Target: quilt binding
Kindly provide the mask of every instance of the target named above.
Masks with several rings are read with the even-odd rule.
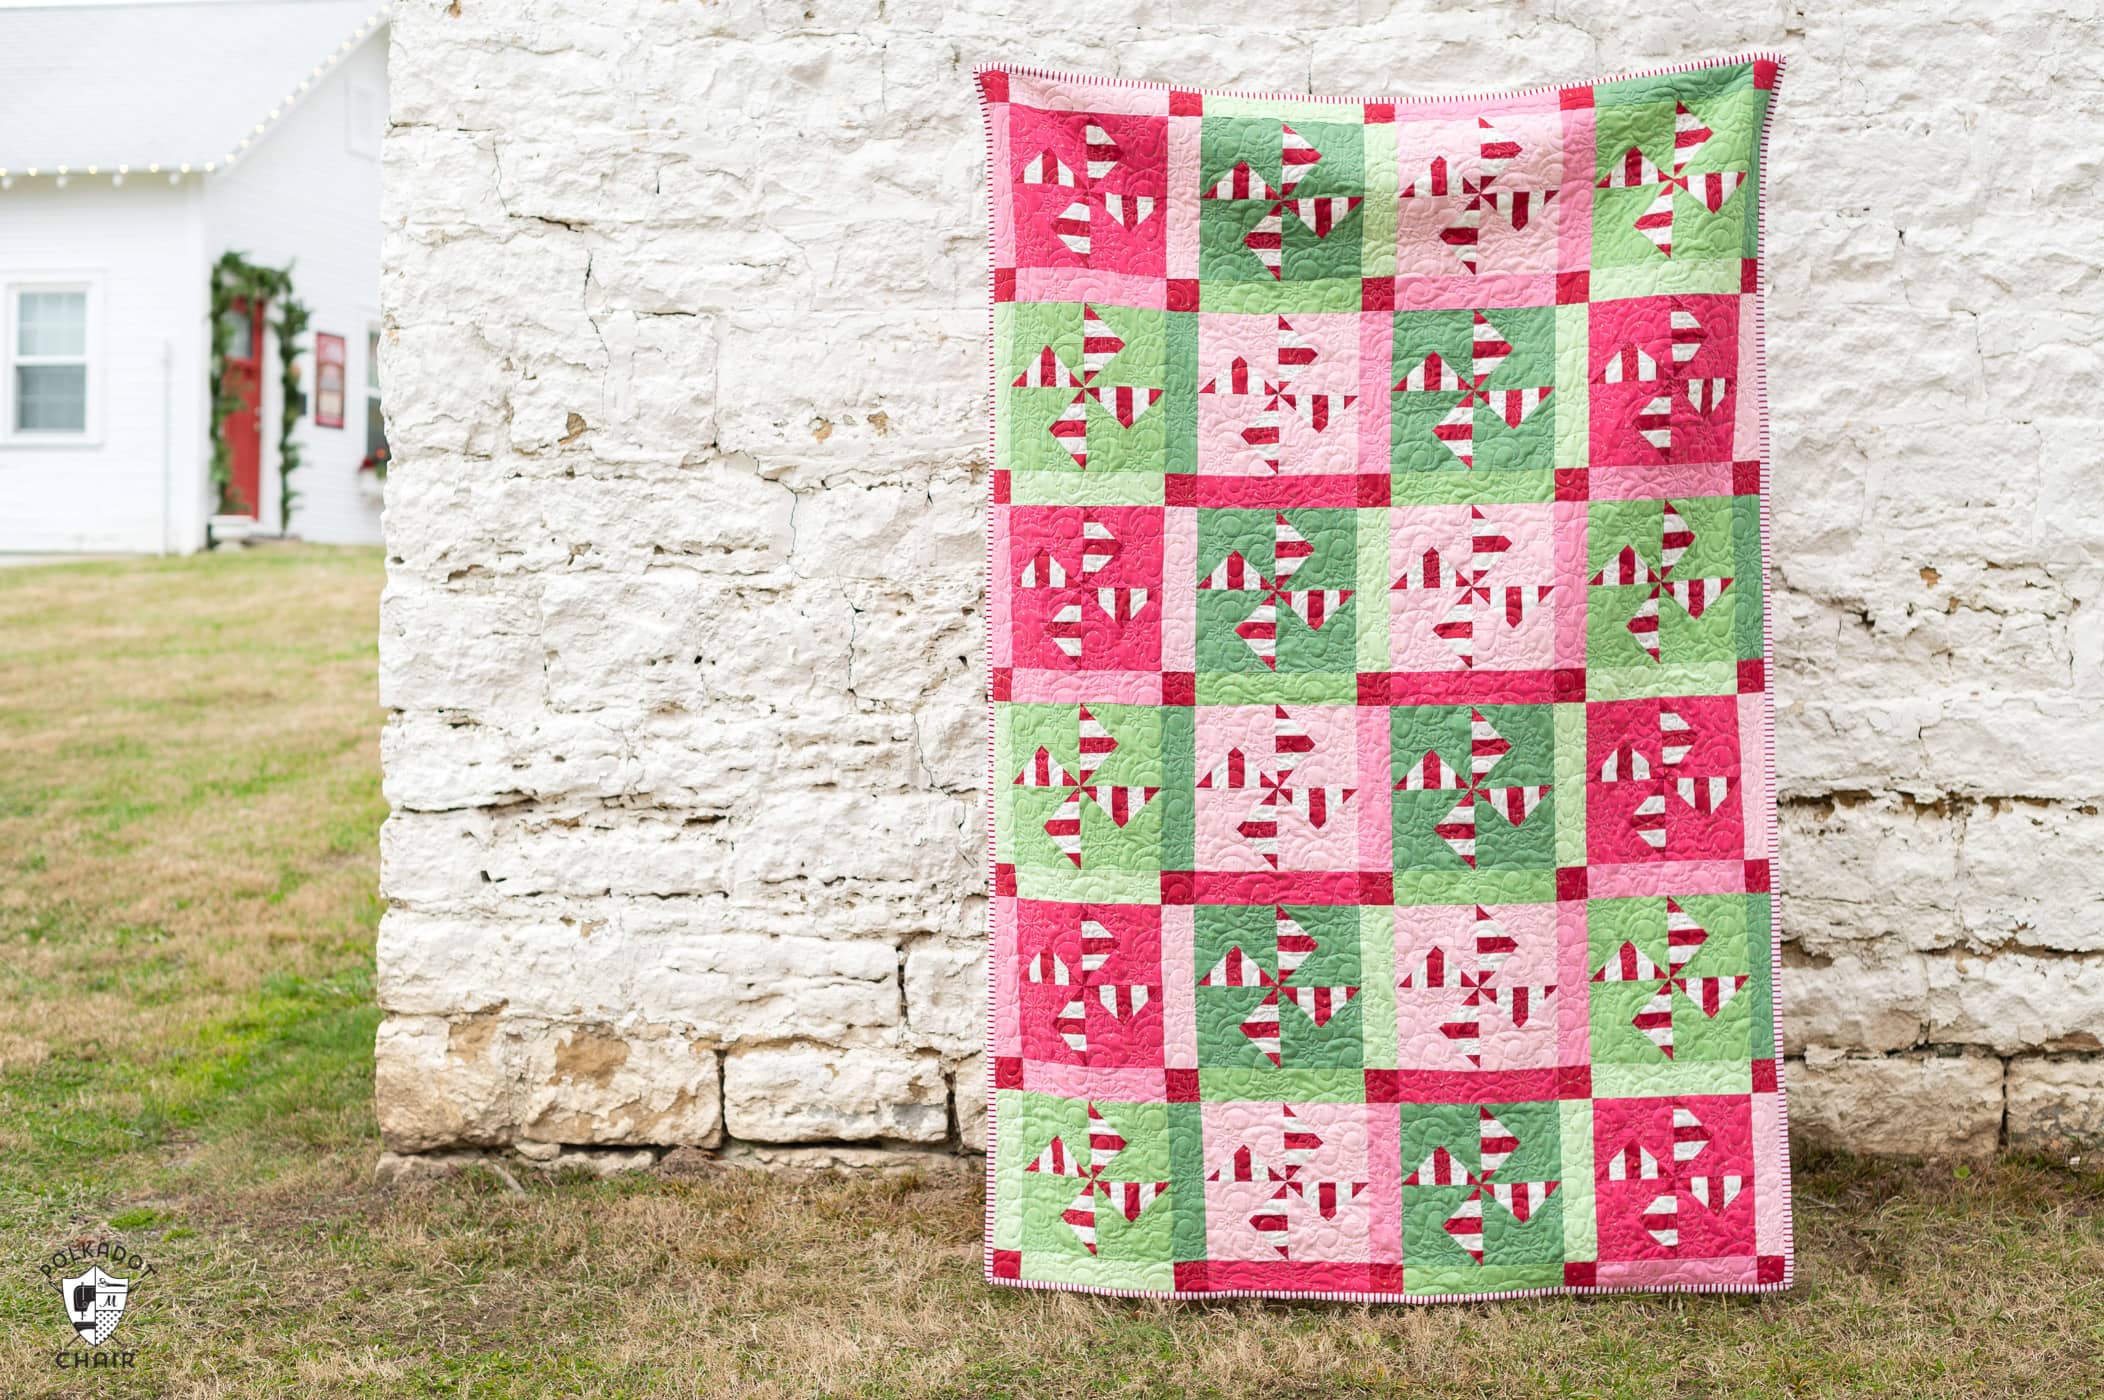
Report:
[[[1572,1284],[1466,1293],[1300,1290],[1253,1288],[1201,1290],[1119,1288],[1052,1280],[998,1277],[995,1272],[996,1167],[998,1159],[997,1060],[991,1011],[998,989],[993,958],[995,905],[988,903],[988,1013],[985,1018],[987,1116],[982,1268],[986,1282],[999,1286],[1119,1297],[1194,1300],[1237,1298],[1412,1304],[1465,1303],[1557,1295],[1759,1293],[1784,1292],[1794,1285],[1795,1259],[1786,1081],[1782,1033],[1781,897],[1779,819],[1769,821],[1771,1004],[1774,1022],[1778,1155],[1784,1201],[1781,1280],[1766,1282],[1671,1283],[1630,1285]],[[1775,65],[1759,138],[1756,220],[1760,251],[1753,297],[1756,362],[1760,372],[1756,414],[1763,583],[1773,572],[1770,492],[1772,465],[1766,338],[1768,152],[1776,105],[1788,59],[1783,52],[1758,50],[1571,82],[1555,82],[1499,91],[1405,97],[1270,93],[1189,87],[1158,81],[1094,76],[992,60],[973,66],[986,150],[987,218],[987,394],[989,482],[997,449],[998,357],[996,323],[992,117],[981,80],[987,73],[1141,90],[1197,92],[1200,96],[1349,105],[1383,102],[1416,107],[1536,96],[1560,90],[1765,62]],[[1769,805],[1776,803],[1772,609],[1764,591],[1762,749]],[[992,647],[985,648],[988,782],[995,774],[996,734]],[[986,810],[987,888],[991,893],[998,859],[991,787]],[[986,579],[994,578],[993,492],[989,484],[985,509]]]

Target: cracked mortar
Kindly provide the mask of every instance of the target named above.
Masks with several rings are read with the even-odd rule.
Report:
[[[1691,13],[1617,2],[1574,16],[1540,6],[1326,6],[1229,0],[1194,28],[1149,5],[1089,21],[986,4],[665,7],[636,0],[421,0],[396,10],[387,166],[384,360],[393,443],[381,657],[387,779],[378,1106],[393,1153],[502,1147],[606,1170],[712,1145],[752,1162],[850,1162],[983,1145],[982,566],[984,269],[979,125],[967,71],[983,58],[1270,91],[1506,88],[1762,46],[1793,56],[1775,139],[1769,306],[1776,466],[1774,613],[1791,1108],[1800,1133],[1868,1151],[2075,1150],[2104,1136],[2104,622],[2104,480],[2095,151],[2104,146],[2104,52],[2095,20],[2034,1],[1998,9],[1992,30],[1904,5],[1719,4]]]

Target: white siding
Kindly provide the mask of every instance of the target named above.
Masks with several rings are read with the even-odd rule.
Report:
[[[135,177],[118,189],[106,179],[79,177],[60,190],[48,180],[20,180],[0,197],[0,285],[25,279],[94,280],[99,293],[90,332],[94,361],[90,429],[79,445],[0,441],[0,551],[186,551],[202,543],[205,508],[205,323],[208,296],[199,263],[200,184],[194,177],[177,189],[161,179]],[[164,511],[164,451],[169,480]]]
[[[213,176],[205,193],[206,261],[231,248],[272,267],[293,263],[294,292],[312,311],[309,342],[301,353],[301,379],[311,402],[296,433],[304,462],[294,481],[296,497],[291,530],[307,539],[337,543],[378,543],[381,509],[358,492],[358,466],[365,453],[363,390],[367,326],[379,322],[379,163],[371,154],[386,112],[386,41],[384,32],[341,63],[232,170]],[[345,336],[347,399],[343,429],[321,428],[314,422],[312,331]],[[266,354],[262,526],[274,532],[279,519],[277,430],[279,394],[274,341]],[[350,117],[353,90],[370,90],[378,100],[366,106],[376,129],[354,141]]]

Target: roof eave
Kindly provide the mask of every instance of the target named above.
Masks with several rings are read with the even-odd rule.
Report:
[[[93,161],[83,165],[55,162],[26,163],[15,169],[0,165],[0,190],[12,190],[19,180],[47,181],[62,189],[78,178],[107,179],[120,186],[129,178],[165,176],[174,185],[191,176],[206,177],[233,167],[276,129],[338,67],[388,27],[393,0],[382,0],[358,27],[318,63],[231,148],[223,152],[201,154],[201,160]]]

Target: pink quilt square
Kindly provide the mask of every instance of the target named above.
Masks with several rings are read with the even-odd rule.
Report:
[[[1747,1096],[1725,1095],[1593,1100],[1598,1247],[1601,1260],[1691,1260],[1754,1255],[1756,1189],[1750,1100]]]
[[[1392,667],[1399,671],[1547,669],[1556,663],[1556,510],[1552,503],[1396,507],[1391,510],[1389,628]]]
[[[1159,1068],[1163,1063],[1162,935],[1159,906],[1018,901],[1015,946],[1023,1057],[1033,1061],[1115,1068]]]
[[[1564,118],[1552,110],[1413,121],[1396,125],[1402,196],[1398,204],[1397,273],[1403,276],[1472,276],[1485,273],[1546,275],[1556,271],[1562,201],[1556,196],[1564,181]]]
[[[1013,506],[1008,512],[1012,652],[1016,666],[1064,670],[1159,671],[1162,651],[1163,510],[1158,507],[1084,507]]]
[[[1354,1103],[1266,1103],[1232,1102],[1203,1105],[1205,1216],[1209,1259],[1221,1261],[1365,1262],[1379,1233],[1371,1216],[1370,1106]]]
[[[1304,871],[1352,871],[1357,870],[1359,785],[1356,706],[1201,706],[1196,712],[1196,856],[1200,870],[1227,872]]]
[[[1198,461],[1201,474],[1247,476],[1351,472],[1356,469],[1357,403],[1361,330],[1358,315],[1309,313],[1244,315],[1206,313],[1198,319]]]
[[[1439,1071],[1491,1071],[1550,1068],[1558,1063],[1560,1009],[1569,979],[1562,970],[1557,904],[1404,906],[1395,910],[1399,1067]]]
[[[1167,117],[1100,112],[1061,112],[1013,104],[1008,110],[1008,172],[1014,211],[1018,266],[1104,269],[1139,277],[1166,277],[1168,160]]]
[[[1587,759],[1589,767],[1587,834],[1589,857],[1594,864],[1740,859],[1745,851],[1740,768],[1741,750],[1736,696],[1598,701],[1587,704]]]
[[[1590,452],[1593,466],[1716,463],[1733,461],[1739,385],[1740,299],[1738,295],[1677,295],[1590,303]]]

